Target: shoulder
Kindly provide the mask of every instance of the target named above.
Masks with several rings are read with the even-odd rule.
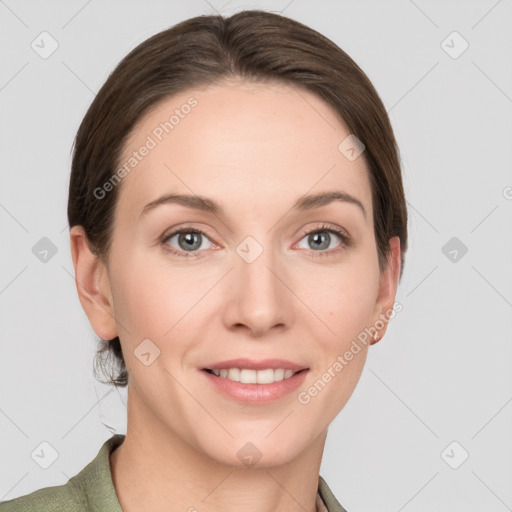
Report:
[[[0,502],[0,512],[30,512],[34,511],[45,512],[77,512],[85,510],[80,503],[79,496],[74,491],[72,486],[69,482],[63,485],[39,489],[31,493],[8,501]]]
[[[83,512],[107,510],[117,511],[121,510],[111,479],[109,456],[112,450],[124,441],[125,436],[117,433],[105,442],[94,459],[76,475],[68,480],[66,484],[39,489],[29,494],[6,501],[0,502],[0,512]]]

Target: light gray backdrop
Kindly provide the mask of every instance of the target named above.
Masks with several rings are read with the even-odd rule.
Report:
[[[371,78],[388,109],[403,157],[404,181],[409,208],[410,247],[397,297],[404,307],[391,323],[385,339],[370,349],[367,365],[353,397],[330,427],[321,472],[342,504],[351,512],[390,511],[506,511],[512,508],[512,328],[512,172],[512,0],[436,1],[419,0],[319,2],[299,0],[240,2],[220,0],[170,1],[28,1],[0,0],[0,49],[1,163],[0,216],[2,241],[0,254],[1,378],[0,499],[10,499],[43,487],[65,483],[91,460],[112,432],[125,433],[125,395],[95,381],[91,372],[96,339],[76,295],[66,215],[71,146],[79,123],[98,90],[120,59],[145,38],[191,16],[256,8],[280,12],[325,34],[351,55]],[[47,469],[52,453],[43,442],[49,443],[59,455]],[[48,460],[35,456],[43,450]]]

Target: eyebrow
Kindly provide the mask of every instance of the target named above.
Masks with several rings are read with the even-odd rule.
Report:
[[[146,215],[157,207],[164,204],[179,204],[183,206],[203,211],[217,215],[222,215],[225,211],[218,203],[211,199],[203,196],[183,194],[166,194],[147,204],[141,212],[140,216]],[[345,192],[337,191],[332,191],[303,196],[299,198],[291,208],[292,211],[305,211],[321,207],[336,201],[342,202],[355,205],[360,209],[366,219],[366,212],[362,203],[355,197]]]

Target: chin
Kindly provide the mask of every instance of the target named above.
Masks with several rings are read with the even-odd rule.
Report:
[[[284,444],[278,439],[271,440],[267,438],[268,432],[264,432],[260,436],[252,434],[242,436],[239,438],[229,439],[219,452],[219,448],[218,439],[211,441],[216,447],[212,450],[206,450],[210,457],[214,459],[221,464],[232,467],[241,468],[246,468],[263,469],[287,464],[298,456],[301,450],[299,449],[301,444],[298,439],[287,436],[288,443]]]

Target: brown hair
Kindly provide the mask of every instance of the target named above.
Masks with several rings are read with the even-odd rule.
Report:
[[[107,265],[112,238],[113,218],[120,187],[116,186],[100,200],[94,192],[115,174],[127,139],[143,116],[165,99],[180,92],[233,78],[256,82],[291,85],[314,93],[330,106],[346,126],[365,146],[364,157],[369,170],[374,214],[374,229],[381,272],[386,267],[390,237],[400,237],[402,254],[401,279],[407,245],[407,210],[402,181],[398,147],[384,106],[368,77],[348,55],[330,40],[314,30],[296,21],[280,15],[259,10],[245,10],[230,16],[199,16],[186,20],[147,39],[131,51],[112,72],[89,107],[75,138],[69,189],[68,212],[68,226],[83,225],[91,251]],[[95,364],[110,380],[104,382],[125,387],[129,381],[119,339],[117,337],[111,340],[99,340],[101,345],[96,355]],[[118,367],[117,375],[108,372],[109,356]]]

